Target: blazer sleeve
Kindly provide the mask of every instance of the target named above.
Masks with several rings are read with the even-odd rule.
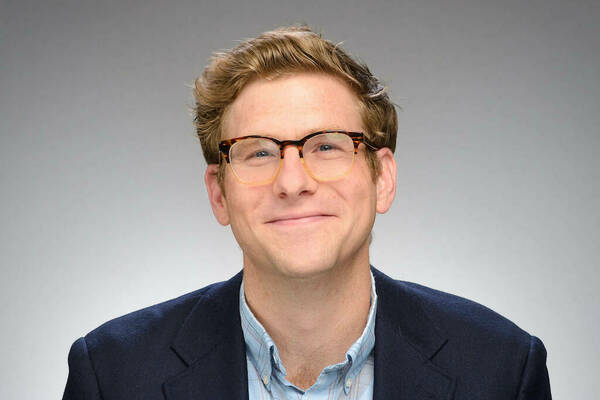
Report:
[[[546,350],[541,340],[531,335],[529,352],[522,372],[520,388],[518,393],[517,400],[551,400],[551,396],[549,378],[546,363]]]
[[[65,390],[63,396],[63,400],[102,400],[95,372],[92,365],[85,339],[83,337],[75,341],[71,347],[68,357],[69,373]]]

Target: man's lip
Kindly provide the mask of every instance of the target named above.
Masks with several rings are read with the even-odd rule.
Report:
[[[313,214],[284,216],[275,218],[266,222],[272,224],[289,224],[309,222],[315,222],[324,219],[328,217],[332,217],[334,215],[319,213],[315,213]]]

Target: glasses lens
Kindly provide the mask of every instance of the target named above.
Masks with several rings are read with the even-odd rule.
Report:
[[[354,160],[354,144],[352,140],[348,135],[341,133],[334,132],[332,133],[324,133],[313,137],[306,141],[303,147],[303,156],[307,167],[313,176],[321,180],[330,180],[339,178],[349,172]]]
[[[279,166],[280,158],[280,153],[279,146],[275,143],[267,139],[257,138],[247,138],[234,143],[231,147],[229,152],[230,164],[234,173],[241,181],[249,183],[256,183],[270,180],[275,174]]]

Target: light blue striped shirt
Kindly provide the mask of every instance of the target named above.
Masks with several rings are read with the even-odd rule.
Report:
[[[240,290],[240,312],[242,328],[246,345],[246,352],[248,375],[249,400],[282,400],[286,399],[319,400],[372,400],[373,396],[374,359],[373,350],[375,343],[375,321],[377,302],[374,279],[371,273],[371,303],[366,326],[357,341],[352,344],[346,353],[346,361],[325,367],[314,384],[304,392],[286,379],[286,370],[279,356],[277,347],[262,325],[255,317],[247,305],[244,294],[244,286],[243,281]]]

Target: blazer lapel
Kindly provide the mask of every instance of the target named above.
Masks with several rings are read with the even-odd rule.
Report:
[[[447,400],[452,399],[456,380],[446,372],[437,367],[433,362],[436,355],[447,341],[429,319],[417,298],[404,287],[404,283],[393,280],[374,268],[371,268],[375,279],[378,299],[375,330],[376,340],[375,348],[374,389],[374,399]]]
[[[221,399],[248,400],[247,375],[247,366],[244,341],[239,314],[239,290],[242,279],[242,271],[229,280],[209,287],[194,307],[172,344],[172,348],[187,366],[186,370],[163,383],[163,390],[166,398],[170,400],[208,400]]]

